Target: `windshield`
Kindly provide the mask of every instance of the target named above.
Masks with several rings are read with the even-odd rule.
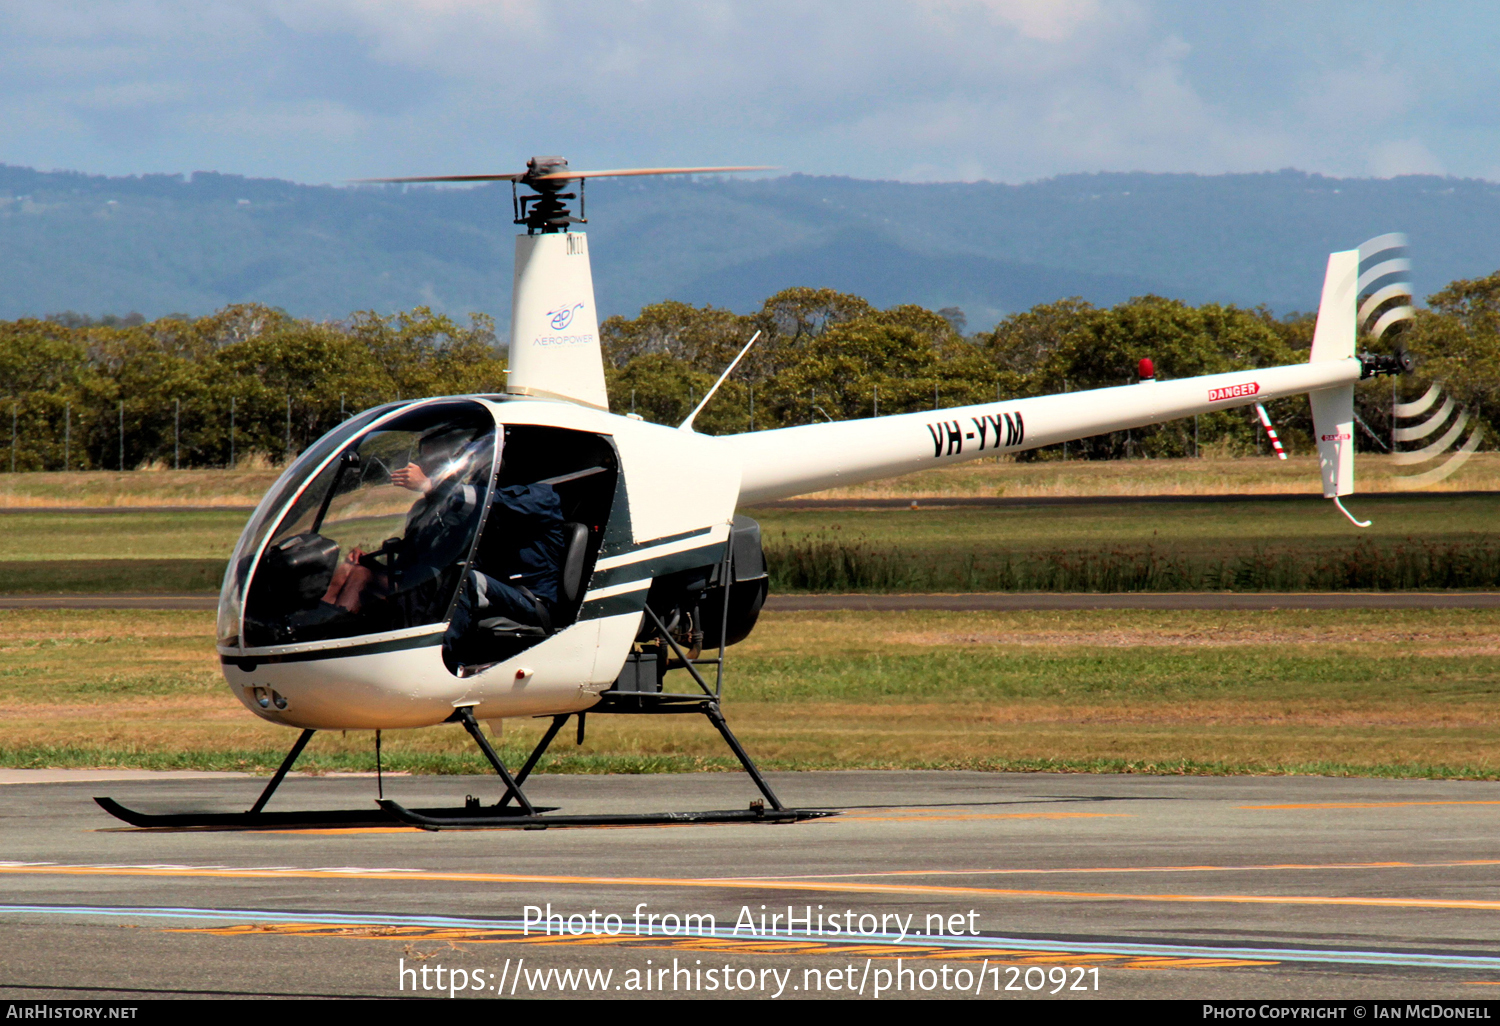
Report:
[[[305,479],[328,455],[377,418],[391,409],[391,404],[371,409],[351,418],[316,441],[284,471],[254,511],[238,542],[227,567],[219,601],[217,636],[221,645],[238,646],[244,586],[249,576],[250,565],[272,525],[275,517]]]
[[[253,571],[245,604],[244,637],[246,646],[279,645],[376,633],[444,621],[470,552],[494,473],[496,432],[488,408],[465,400],[423,405],[366,431],[330,460],[280,517]]]

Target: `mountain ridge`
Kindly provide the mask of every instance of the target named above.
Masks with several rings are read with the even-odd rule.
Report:
[[[1186,301],[1265,305],[1280,313],[1315,308],[1326,254],[1391,230],[1409,233],[1419,297],[1459,277],[1478,277],[1500,268],[1500,183],[1432,176],[1348,180],[1286,170],[1209,176],[1180,173],[1110,172],[1071,174],[1018,185],[985,182],[924,184],[803,175],[738,180],[725,178],[595,180],[586,190],[599,313],[632,315],[644,304],[669,298],[746,310],[785,285],[824,285],[864,295],[878,305],[961,306],[975,329],[1032,304],[1075,295],[1104,306],[1148,291]],[[467,189],[309,185],[211,172],[113,177],[0,165],[0,317],[38,316],[59,311],[203,314],[233,302],[263,302],[301,316],[336,320],[359,308],[387,312],[422,305],[459,315],[482,310],[508,321],[512,241],[509,189],[504,183]]]

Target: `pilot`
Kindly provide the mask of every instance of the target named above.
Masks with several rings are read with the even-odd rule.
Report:
[[[402,571],[401,590],[407,593],[438,577],[445,568],[468,554],[457,550],[471,535],[467,529],[483,498],[473,479],[473,470],[463,458],[472,433],[464,429],[447,428],[427,433],[418,443],[417,459],[390,473],[390,483],[420,495],[409,511],[399,549],[391,563]],[[392,582],[389,574],[371,565],[362,549],[355,545],[336,569],[319,608],[325,617],[360,612],[368,600],[388,597]]]

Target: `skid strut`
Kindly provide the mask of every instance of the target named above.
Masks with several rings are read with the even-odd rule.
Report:
[[[96,797],[95,801],[106,811],[131,825],[142,827],[224,829],[249,828],[389,825],[389,817],[381,813],[364,810],[339,810],[292,812],[265,812],[265,807],[316,731],[312,729],[304,729],[250,810],[242,813],[202,813],[150,814],[132,810],[107,797]]]
[[[506,793],[496,807],[504,807],[513,795],[516,798],[524,815],[535,816],[536,810],[519,787],[519,782],[513,778],[484,736],[475,719],[471,707],[465,706],[457,709],[457,717],[505,784]]]
[[[427,810],[407,809],[391,799],[379,803],[390,815],[406,823],[428,829],[469,829],[507,827],[536,829],[551,826],[631,825],[682,823],[738,822],[787,823],[837,814],[831,810],[790,809],[783,805],[732,732],[715,699],[702,695],[612,695],[607,692],[590,712],[634,714],[649,713],[702,713],[710,720],[765,798],[753,803],[748,809],[666,813],[579,815],[530,815],[506,808],[513,792],[509,789],[498,805],[470,811],[461,816],[446,815]],[[551,724],[514,778],[515,794],[520,794],[520,787],[566,723],[570,714],[554,715]]]
[[[304,729],[262,793],[249,811],[250,816],[260,814],[295,762],[316,731],[312,729]]]

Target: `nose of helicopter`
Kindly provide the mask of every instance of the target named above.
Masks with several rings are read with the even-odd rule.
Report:
[[[391,729],[426,726],[445,721],[451,714],[454,702],[464,699],[473,685],[454,676],[441,661],[440,632],[427,638],[431,643],[419,648],[381,652],[350,650],[350,654],[325,653],[325,658],[280,662],[225,661],[222,672],[231,690],[245,707],[263,719],[283,725],[319,729]]]

